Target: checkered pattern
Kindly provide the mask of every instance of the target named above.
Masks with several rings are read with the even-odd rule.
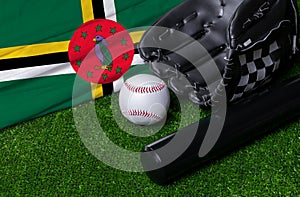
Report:
[[[279,67],[280,63],[280,51],[281,47],[279,46],[277,40],[267,47],[263,48],[253,51],[247,52],[239,56],[239,62],[241,66],[241,77],[237,87],[233,96],[231,100],[232,101],[241,97],[246,93],[257,88],[259,86],[271,79],[272,73],[276,71]]]

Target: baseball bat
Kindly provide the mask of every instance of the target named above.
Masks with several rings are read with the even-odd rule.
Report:
[[[300,117],[300,75],[284,82],[271,86],[265,90],[228,107],[223,128],[215,144],[205,156],[199,157],[199,150],[204,140],[210,122],[211,116],[210,116],[181,129],[174,133],[167,136],[144,147],[141,156],[141,161],[146,173],[151,180],[160,185],[168,184],[181,177],[189,171],[196,170],[208,161],[211,161],[215,158],[220,157],[227,153],[269,131],[278,127],[283,124]],[[163,154],[159,150],[170,142],[177,135],[186,135],[194,129],[196,129],[196,132],[188,147],[183,151],[178,148],[174,148],[183,153],[174,160],[166,165],[162,165],[168,158],[168,154]],[[180,143],[177,142],[180,148]]]

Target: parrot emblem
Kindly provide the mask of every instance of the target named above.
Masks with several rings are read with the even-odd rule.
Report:
[[[94,68],[97,70],[101,69],[104,70],[111,70],[112,68],[112,57],[110,52],[107,47],[108,44],[106,40],[102,36],[96,35],[94,39],[93,40],[95,43],[94,51],[97,57],[101,63],[102,66],[96,65]]]

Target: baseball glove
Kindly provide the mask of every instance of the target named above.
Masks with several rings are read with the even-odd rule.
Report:
[[[167,81],[168,85],[176,94],[188,96],[191,101],[203,107],[209,107],[218,100],[218,96],[226,95],[227,101],[232,102],[241,98],[268,83],[279,70],[292,64],[298,50],[299,19],[297,0],[186,0],[156,21],[144,34],[139,45],[139,54],[145,61],[150,63],[150,67],[155,74]],[[211,72],[204,78],[198,67],[207,66],[212,58],[222,76],[219,80],[215,72]],[[206,52],[196,51],[191,47],[192,43],[180,36],[174,36],[178,30],[202,45]],[[185,58],[179,51],[184,51],[193,56],[200,64],[195,64]],[[208,91],[208,85],[216,84],[214,91]],[[161,30],[154,27],[166,27]]]

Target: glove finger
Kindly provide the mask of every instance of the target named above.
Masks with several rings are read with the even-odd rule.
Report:
[[[154,74],[163,79],[167,79],[173,76],[175,76],[178,71],[175,68],[168,65],[162,62],[153,61],[155,62],[151,62],[149,67],[150,67],[151,70]]]
[[[169,87],[175,94],[183,96],[183,95],[187,95],[190,91],[193,91],[193,87],[189,81],[188,81],[184,75],[180,74],[180,76],[178,77],[171,77],[168,81],[168,85]]]

